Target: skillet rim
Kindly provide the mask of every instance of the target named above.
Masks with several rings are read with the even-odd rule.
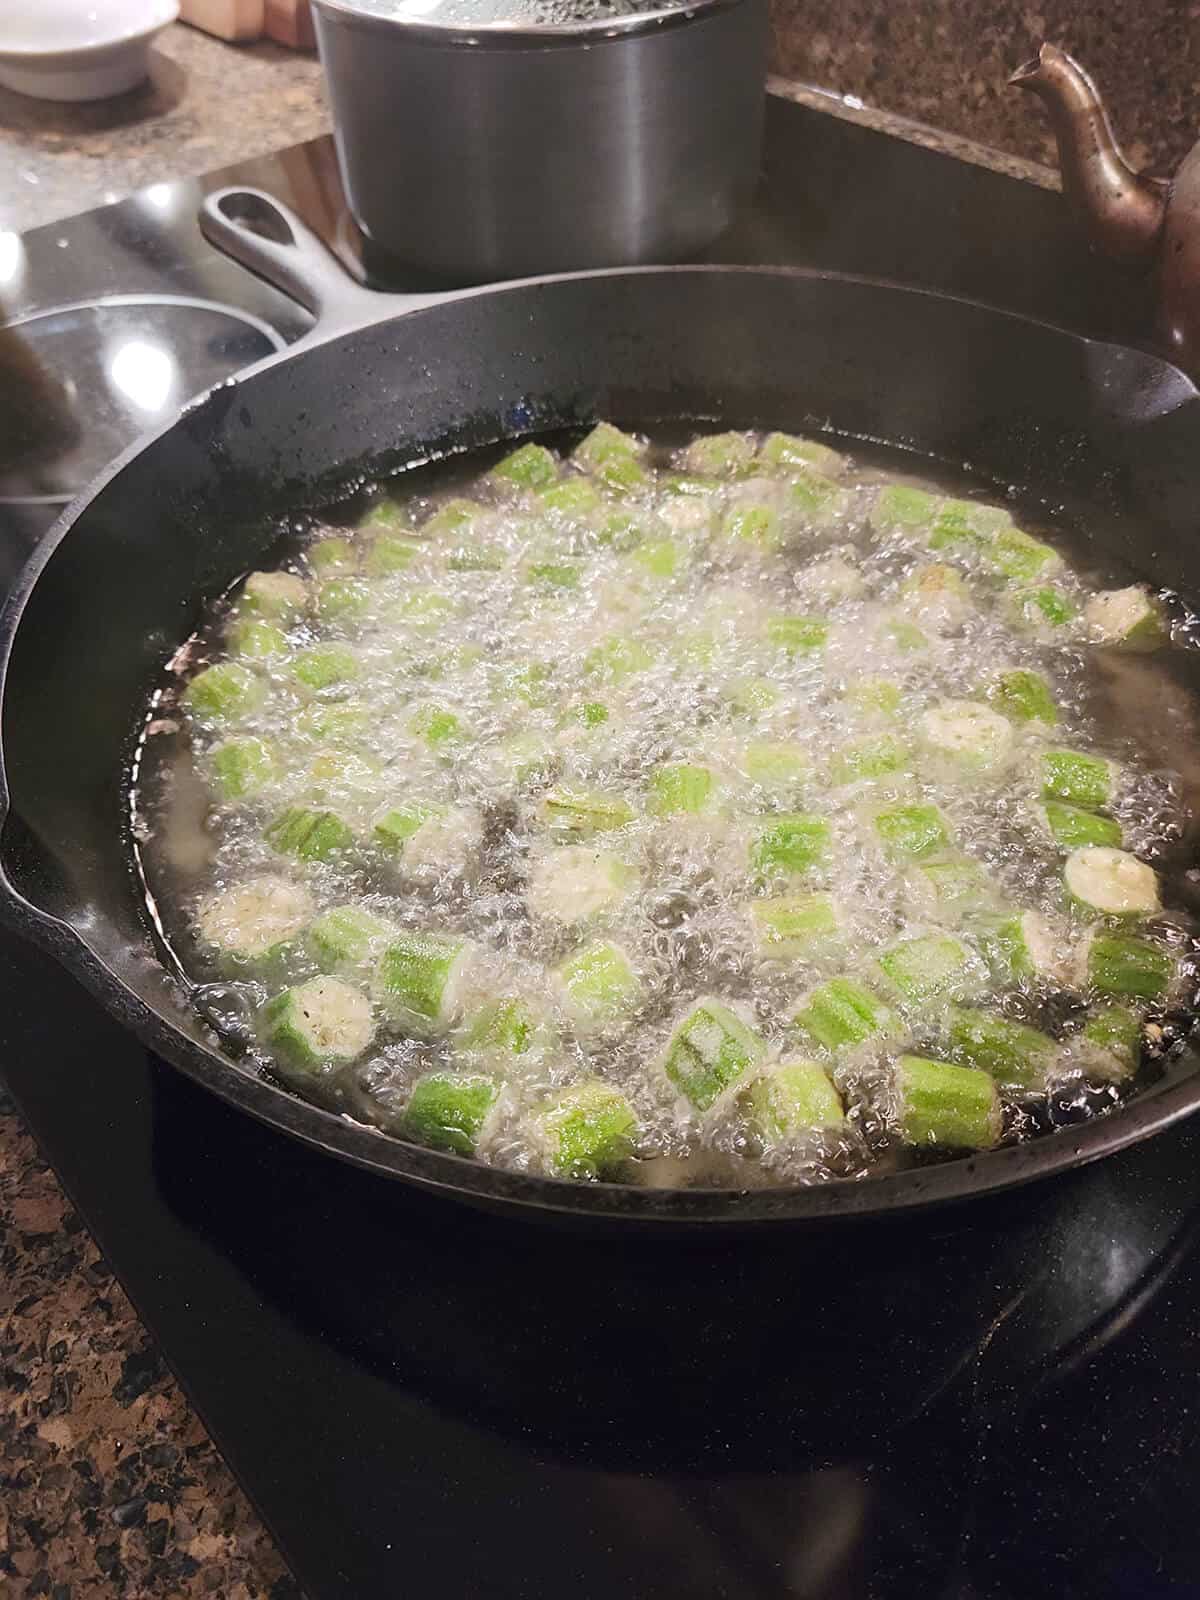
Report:
[[[1184,387],[1184,400],[1200,399],[1192,379],[1160,355],[1081,334],[972,299],[875,277],[802,267],[689,264],[589,271],[481,286],[414,303],[381,294],[379,316],[312,333],[185,403],[162,425],[135,441],[67,505],[26,563],[0,611],[0,921],[57,958],[123,1027],[169,1063],[221,1099],[285,1135],[361,1168],[473,1204],[527,1216],[661,1229],[770,1224],[812,1225],[908,1216],[1010,1190],[1083,1166],[1152,1136],[1200,1108],[1200,1064],[1177,1079],[1168,1078],[1092,1121],[1019,1144],[884,1176],[759,1189],[704,1188],[662,1189],[615,1183],[585,1184],[491,1167],[462,1156],[426,1149],[301,1099],[286,1088],[251,1074],[217,1049],[196,1044],[137,995],[69,923],[41,909],[19,892],[8,876],[4,850],[12,812],[4,734],[9,665],[26,606],[44,570],[88,508],[131,462],[193,414],[260,373],[325,346],[453,302],[587,280],[687,274],[835,282],[951,303],[1097,351],[1141,361]]]

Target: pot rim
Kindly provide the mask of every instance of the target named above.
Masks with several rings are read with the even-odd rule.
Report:
[[[710,14],[750,5],[753,0],[685,0],[630,15],[605,17],[575,23],[541,24],[517,21],[468,24],[382,14],[364,10],[353,0],[312,0],[318,18],[374,34],[394,33],[407,42],[470,48],[544,48],[594,44],[639,36],[700,22]]]

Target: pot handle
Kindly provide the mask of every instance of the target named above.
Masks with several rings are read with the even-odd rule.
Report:
[[[292,347],[325,339],[332,333],[367,324],[431,301],[441,296],[405,296],[368,290],[353,280],[319,238],[294,212],[263,190],[240,186],[218,189],[202,199],[198,224],[209,242],[312,312],[316,325]]]

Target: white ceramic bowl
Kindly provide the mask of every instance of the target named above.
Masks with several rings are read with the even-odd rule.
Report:
[[[148,48],[155,35],[178,17],[178,0],[0,0],[0,85],[29,96],[58,101],[86,101],[106,98],[134,88],[148,73]]]

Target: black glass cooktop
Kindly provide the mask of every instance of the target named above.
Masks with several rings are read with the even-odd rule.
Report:
[[[491,1600],[865,1600],[922,1595],[945,1600],[1138,1600],[1200,1596],[1200,1437],[1200,1126],[1182,1128],[1052,1185],[915,1224],[707,1240],[590,1235],[492,1219],[341,1166],[237,1115],[149,1057],[45,958],[0,935],[0,1040],[8,1083],[49,1157],[312,1600],[405,1596]],[[7,254],[6,311],[36,336],[46,409],[0,461],[0,567],[8,571],[82,475],[183,394],[305,328],[305,314],[210,250],[193,225],[202,183],[160,184],[129,201],[30,234]],[[1103,333],[1134,337],[1142,323],[1135,297],[1077,247],[1052,195],[797,106],[770,101],[765,178],[756,206],[713,254],[727,260],[813,263],[927,283]],[[322,140],[206,180],[255,182],[294,204],[361,276],[399,285],[386,263],[365,262],[343,209],[330,147]],[[13,407],[22,365],[0,353],[0,396]]]

